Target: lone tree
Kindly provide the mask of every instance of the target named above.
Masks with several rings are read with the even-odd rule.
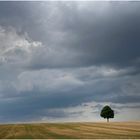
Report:
[[[107,119],[107,122],[109,122],[109,118],[114,118],[114,112],[109,106],[105,106],[101,111],[100,116]]]

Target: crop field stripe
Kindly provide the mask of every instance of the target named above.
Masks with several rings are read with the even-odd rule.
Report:
[[[127,123],[51,123],[53,124],[49,123],[23,124],[16,124],[4,125],[0,125],[0,138],[21,139],[19,138],[28,139],[72,139],[70,138],[78,139],[76,138],[83,139],[89,139],[93,138],[98,139],[128,139],[126,138],[133,139],[140,139],[140,122],[129,123],[125,122]]]
[[[8,126],[10,125],[6,126],[8,125],[4,126],[0,126],[0,138],[6,138],[7,135],[12,128],[12,126]]]
[[[85,126],[85,127],[90,129],[96,127],[98,129],[104,129],[109,130],[113,131],[111,130],[115,131],[119,130],[117,131],[123,131],[127,132],[125,131],[129,132],[131,131],[138,132],[139,134],[140,131],[135,128],[128,128],[128,126],[124,127],[126,126],[113,126],[109,125],[108,127],[108,125],[104,126],[106,125],[102,126],[104,125],[100,126],[101,125],[96,126],[84,124],[83,127]],[[130,127],[131,127],[131,126],[130,125]]]

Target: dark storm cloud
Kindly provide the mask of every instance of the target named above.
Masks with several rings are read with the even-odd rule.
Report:
[[[99,103],[97,105],[93,105],[93,109],[99,108],[92,113],[99,112],[104,103],[121,104],[126,108],[133,108],[123,104],[138,104],[140,100],[140,90],[139,86],[140,80],[140,23],[140,2],[0,2],[0,76],[1,74],[0,83],[0,122],[40,120],[45,116],[52,118],[58,118],[69,117],[75,114],[81,116],[84,112],[84,110],[78,110],[71,112],[65,112],[61,110],[52,110],[54,109],[58,109],[81,106],[81,109],[83,103],[94,101]],[[139,110],[139,105],[133,107]],[[114,104],[113,108],[117,108]]]
[[[46,67],[73,67],[97,65],[105,65],[119,68],[132,66],[139,70],[139,61],[140,51],[139,47],[140,43],[139,39],[140,33],[140,25],[139,4],[135,2],[130,2],[126,3],[122,2],[118,3],[119,2],[92,2],[89,4],[83,2],[77,5],[72,2],[67,3],[61,2],[44,3],[38,2],[1,2],[1,14],[0,16],[2,25],[6,25],[8,24],[14,26],[19,27],[20,30],[28,33],[30,37],[36,40],[42,41],[46,46],[51,48],[53,52],[50,52],[46,49],[42,50],[41,54],[36,54],[28,67],[34,69],[40,69]],[[84,5],[85,9],[79,8],[79,5]],[[62,33],[62,40],[57,40]],[[53,35],[58,33],[58,37]],[[56,49],[60,52],[58,55]],[[51,59],[50,61],[46,61],[46,59]],[[49,55],[45,57],[46,53]],[[6,22],[8,18],[9,22]]]
[[[139,72],[139,63],[140,49],[139,47],[140,43],[139,39],[140,33],[140,25],[139,27],[140,22],[139,10],[139,6],[136,6],[136,3],[129,3],[128,5],[123,3],[121,4],[115,3],[111,3],[110,6],[112,8],[108,8],[107,15],[98,15],[98,14],[94,16],[94,4],[89,6],[93,7],[93,11],[84,11],[73,10],[73,8],[62,8],[63,17],[59,24],[62,24],[60,29],[57,29],[66,34],[63,41],[54,43],[55,41],[52,43],[58,47],[63,45],[66,54],[61,54],[61,46],[60,49],[60,54],[56,56],[53,60],[45,64],[46,59],[42,58],[32,65],[33,69],[37,68],[50,67],[70,67],[98,65],[105,65],[118,68],[131,67],[135,67]],[[76,11],[76,15],[74,12]],[[67,54],[71,54],[70,56]],[[65,59],[63,60],[63,56]],[[125,6],[125,11],[124,9]]]

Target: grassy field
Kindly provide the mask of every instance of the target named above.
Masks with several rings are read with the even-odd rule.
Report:
[[[34,138],[38,139],[45,138],[54,138],[65,139],[76,138],[74,139],[81,138],[99,138],[103,139],[104,138],[108,139],[109,138],[113,139],[114,138],[118,139],[129,138],[136,138],[140,139],[140,122],[113,122],[115,123],[112,122],[108,123],[50,123],[22,124],[14,124],[0,125],[0,138],[4,138],[2,139],[9,138],[18,138],[16,139],[25,138],[29,139]]]

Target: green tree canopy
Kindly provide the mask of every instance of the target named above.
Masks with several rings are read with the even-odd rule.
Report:
[[[100,116],[107,119],[107,122],[109,122],[109,118],[114,118],[114,111],[110,108],[112,107],[107,106],[103,107],[103,109],[101,111]]]

